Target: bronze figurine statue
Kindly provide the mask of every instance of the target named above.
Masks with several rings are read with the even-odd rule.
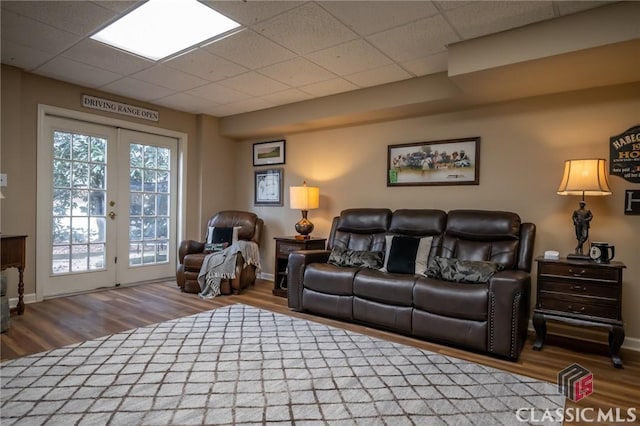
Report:
[[[584,201],[580,201],[579,205],[580,205],[579,209],[576,209],[573,214],[573,221],[575,229],[575,232],[578,243],[575,249],[575,255],[584,255],[583,251],[583,247],[584,243],[588,240],[589,236],[590,221],[592,220],[593,216],[590,210],[584,208],[586,204]]]

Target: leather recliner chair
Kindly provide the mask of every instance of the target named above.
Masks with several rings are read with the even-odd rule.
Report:
[[[177,284],[183,292],[192,293],[199,293],[201,290],[197,280],[203,262],[208,253],[204,253],[205,243],[192,240],[185,240],[180,243],[178,254],[179,258],[179,264],[176,275]],[[230,210],[219,212],[208,221],[208,227],[239,227],[238,240],[252,241],[259,245],[261,235],[264,223],[255,213],[241,211]],[[223,279],[220,285],[221,294],[225,295],[232,294],[238,294],[245,288],[255,283],[256,277],[256,267],[252,265],[245,265],[241,253],[237,254],[235,279]]]

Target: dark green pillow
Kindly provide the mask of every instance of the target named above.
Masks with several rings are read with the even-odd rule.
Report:
[[[359,251],[341,248],[339,247],[334,247],[331,252],[328,263],[338,266],[363,267],[363,268],[378,269],[383,265],[383,253],[379,251]]]
[[[479,261],[461,260],[436,256],[430,263],[425,273],[428,277],[458,282],[473,283],[486,283],[497,272],[503,269],[502,265],[494,262],[486,261]]]

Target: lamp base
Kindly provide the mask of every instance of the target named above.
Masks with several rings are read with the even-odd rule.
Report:
[[[311,236],[309,235],[296,235],[293,237],[297,240],[306,240],[311,238]]]
[[[298,233],[302,236],[308,236],[313,231],[314,227],[313,223],[307,219],[307,215],[308,211],[306,210],[302,210],[302,219],[295,224],[295,228]]]

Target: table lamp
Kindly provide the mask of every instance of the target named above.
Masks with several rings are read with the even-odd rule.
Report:
[[[583,251],[583,246],[589,237],[589,233],[590,223],[593,218],[591,211],[585,208],[586,204],[584,200],[585,196],[603,196],[612,194],[608,183],[606,169],[606,160],[602,159],[578,159],[576,160],[566,160],[563,177],[557,192],[560,195],[581,195],[582,199],[579,203],[579,208],[573,212],[572,219],[575,228],[575,232],[578,243],[573,254],[569,254],[566,258],[573,259],[590,259]]]
[[[302,186],[294,186],[290,187],[290,209],[299,209],[302,213],[302,219],[296,223],[295,228],[298,234],[295,238],[300,239],[306,239],[310,238],[310,233],[314,230],[314,225],[307,219],[308,210],[319,208],[319,187],[308,187],[305,180]]]

